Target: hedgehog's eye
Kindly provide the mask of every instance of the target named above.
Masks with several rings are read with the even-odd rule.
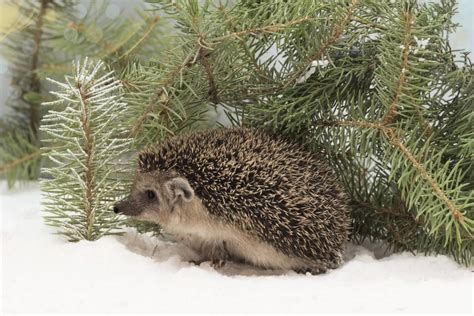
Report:
[[[151,190],[147,190],[146,193],[147,197],[151,200],[155,198],[156,197],[155,192]]]

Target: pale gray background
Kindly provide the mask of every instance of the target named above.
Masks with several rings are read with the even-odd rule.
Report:
[[[461,25],[456,34],[451,37],[452,49],[463,49],[474,53],[474,0],[459,0],[458,13],[455,18],[455,22],[461,23]],[[5,101],[9,93],[9,83],[10,77],[8,71],[8,62],[0,56],[0,116],[4,115],[6,111],[5,105]],[[131,11],[133,7],[141,4],[141,1],[125,1],[115,0],[110,2],[107,12],[108,17],[113,18],[117,16],[122,8],[127,11]],[[90,1],[91,0],[83,0],[83,8],[85,9]],[[471,58],[473,58],[473,54],[471,53]],[[4,1],[0,0],[0,4]]]

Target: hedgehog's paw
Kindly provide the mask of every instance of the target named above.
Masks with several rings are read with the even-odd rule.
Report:
[[[306,268],[302,268],[294,269],[295,272],[299,274],[305,274],[309,273],[312,275],[314,275],[323,274],[327,272],[327,269],[320,267],[304,267]]]
[[[201,259],[203,260],[188,260],[188,263],[198,266],[200,266],[200,264],[206,261],[209,261],[207,260]]]
[[[215,244],[212,250],[211,255],[211,266],[216,269],[221,268],[226,264],[226,262],[229,258],[229,254],[226,247],[226,242],[224,241],[221,243]]]
[[[211,267],[215,268],[213,269],[218,269],[223,267],[224,265],[225,267],[226,261],[227,260],[219,259],[212,259],[211,262]]]

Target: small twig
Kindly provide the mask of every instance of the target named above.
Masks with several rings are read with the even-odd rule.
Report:
[[[300,24],[313,19],[313,18],[306,16],[305,17],[295,20],[290,21],[286,23],[270,25],[258,28],[250,29],[243,30],[231,33],[230,34],[218,37],[212,39],[211,42],[215,43],[216,42],[220,42],[229,38],[236,37],[241,37],[239,36],[250,34],[255,35],[261,33],[274,33],[295,25]]]
[[[463,223],[464,217],[460,211],[454,204],[446,195],[435,180],[430,176],[424,166],[419,162],[416,159],[413,155],[405,146],[399,139],[395,134],[391,128],[384,128],[383,131],[385,135],[393,146],[399,149],[399,150],[403,155],[416,169],[422,177],[429,183],[433,190],[440,199],[445,203],[452,214],[454,218],[457,222]]]
[[[391,104],[383,120],[383,124],[386,125],[390,124],[395,118],[397,114],[396,110],[399,104],[401,92],[406,82],[406,73],[408,65],[408,58],[410,49],[411,37],[411,28],[412,16],[410,12],[405,12],[404,17],[405,25],[405,36],[403,46],[403,51],[402,58],[401,69],[397,85],[393,99]]]
[[[151,100],[135,123],[130,134],[131,137],[136,137],[139,133],[149,113],[151,113],[156,105],[160,102],[161,102],[162,97],[165,96],[165,92],[164,88],[159,88],[156,92]]]
[[[464,219],[464,216],[451,200],[444,192],[436,181],[430,175],[422,163],[418,162],[411,152],[406,147],[395,134],[395,129],[387,126],[380,122],[374,123],[366,121],[351,121],[349,120],[345,121],[339,120],[341,121],[324,122],[319,125],[323,126],[348,126],[369,129],[377,129],[383,132],[383,134],[392,145],[401,152],[406,159],[412,164],[422,177],[432,188],[441,201],[446,205],[456,221],[463,223]]]
[[[38,150],[14,160],[8,163],[1,165],[0,166],[0,172],[5,172],[12,169],[21,164],[27,161],[32,160],[33,160],[39,156],[40,156],[47,151],[43,149],[38,149]]]
[[[171,71],[168,74],[158,85],[155,95],[150,101],[142,113],[137,119],[133,125],[131,135],[135,137],[139,134],[148,115],[148,114],[152,112],[157,103],[160,99],[165,91],[165,87],[173,83],[173,82],[183,69],[192,67],[197,61],[197,56],[199,56],[202,47],[198,47],[195,53],[189,54],[182,64],[181,64]]]
[[[391,216],[403,218],[414,221],[417,225],[422,225],[422,223],[414,214],[407,212],[400,212],[393,208],[380,207],[366,202],[360,201],[354,201],[354,202],[363,207],[369,208],[372,209],[378,213]]]
[[[86,239],[91,241],[92,237],[92,214],[94,201],[93,192],[92,159],[93,144],[93,140],[91,131],[90,122],[88,100],[88,94],[79,87],[80,91],[80,100],[82,107],[82,113],[80,119],[84,137],[85,137],[84,141],[83,150],[85,154],[84,171],[84,184],[85,188],[84,197],[85,199],[84,204],[84,208],[86,220],[87,234]]]
[[[384,26],[380,24],[368,21],[360,17],[354,16],[352,16],[352,20],[368,26],[373,28],[382,29],[380,30],[385,30],[388,29]]]
[[[157,249],[158,249],[158,244],[156,244],[153,249],[151,256],[153,258]]]
[[[119,57],[118,57],[116,61],[120,60],[121,59],[130,54],[141,45],[141,44],[149,35],[153,30],[157,24],[160,19],[160,16],[155,16],[152,20],[150,24],[147,29],[135,44],[131,47]]]
[[[208,94],[210,98],[210,99],[214,104],[218,104],[220,101],[219,102],[218,91],[217,87],[212,71],[211,66],[208,59],[209,54],[204,50],[200,50],[202,51],[200,52],[201,56],[200,61],[206,73],[208,79],[209,87]]]
[[[433,130],[423,115],[423,114],[419,107],[415,107],[415,111],[419,121],[423,128],[423,132],[428,138],[432,136],[433,132]]]
[[[31,77],[30,88],[32,92],[41,93],[41,87],[40,80],[36,72],[39,62],[39,57],[40,49],[42,38],[43,31],[44,17],[46,13],[47,7],[50,2],[49,0],[41,0],[40,11],[36,23],[34,37],[34,48],[32,52],[31,71]],[[34,136],[37,137],[37,130],[39,126],[40,116],[38,105],[37,103],[29,103],[30,117],[30,128]]]
[[[398,212],[395,210],[391,208],[379,207],[375,205],[366,202],[360,201],[355,201],[358,205],[375,210],[376,212],[391,215],[396,217],[400,217],[404,218],[413,219],[413,218],[410,214],[406,213]]]
[[[358,0],[353,0],[344,18],[333,25],[333,28],[328,38],[318,50],[308,58],[303,67],[294,73],[283,85],[283,90],[293,84],[301,77],[302,73],[306,71],[313,61],[321,59],[330,46],[336,43],[340,38],[345,28],[349,23],[355,9]]]
[[[392,233],[392,235],[396,241],[397,242],[405,247],[406,249],[411,251],[411,247],[409,247],[408,243],[404,241],[401,237],[399,232],[398,231],[393,225],[391,222],[387,222],[387,226],[388,230]]]
[[[265,81],[273,83],[273,79],[271,74],[266,73],[266,69],[262,69],[262,68],[258,63],[256,57],[255,59],[255,54],[251,53],[246,43],[243,39],[239,37],[237,40],[238,40],[241,46],[244,50],[247,57],[254,67],[258,76]],[[228,22],[227,22],[234,33],[237,32],[237,28],[228,17],[227,13],[224,9],[224,7],[219,7],[219,9],[224,15],[227,19]]]
[[[362,121],[342,120],[338,120],[334,121],[326,121],[319,124],[319,125],[326,126],[350,126],[362,128],[373,129],[380,129],[384,127],[382,124],[378,123],[374,123],[366,121]]]

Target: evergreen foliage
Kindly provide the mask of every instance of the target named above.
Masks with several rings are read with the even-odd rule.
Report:
[[[39,174],[40,166],[39,167],[40,160],[36,157],[40,157],[42,152],[37,143],[31,143],[36,139],[32,132],[28,130],[25,132],[21,130],[7,132],[0,137],[0,173],[4,173],[7,181],[8,187],[12,187],[16,179],[24,179],[37,178]]]
[[[86,59],[83,64],[76,63],[74,77],[65,77],[66,83],[52,81],[58,85],[59,90],[51,93],[59,99],[46,104],[62,106],[61,111],[51,110],[43,117],[41,129],[49,136],[44,141],[48,149],[48,156],[54,165],[43,169],[42,189],[45,194],[43,203],[46,211],[45,220],[47,224],[59,227],[59,233],[65,235],[70,241],[85,240],[95,240],[104,235],[116,233],[121,224],[120,218],[111,211],[113,204],[124,190],[127,177],[127,164],[120,159],[130,148],[131,141],[127,136],[129,132],[120,122],[120,116],[125,113],[126,105],[123,101],[120,82],[113,77],[111,72],[100,74],[103,67],[102,61],[95,65]]]
[[[9,109],[5,118],[2,118],[2,124],[0,140],[0,172],[5,174],[10,187],[17,180],[23,180],[36,179],[39,173],[40,157],[38,129],[42,112],[40,105],[45,96],[43,85],[37,71],[41,64],[41,58],[48,46],[45,42],[45,38],[51,36],[50,29],[56,18],[55,12],[67,19],[72,2],[66,0],[62,1],[42,0],[40,1],[9,1],[6,5],[10,6],[17,13],[19,22],[12,29],[4,30],[2,45],[2,53],[10,63],[9,67],[12,76],[11,85],[12,92],[6,104]]]

